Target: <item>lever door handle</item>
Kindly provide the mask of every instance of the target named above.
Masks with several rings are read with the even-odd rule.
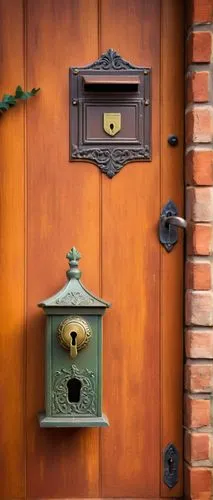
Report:
[[[171,223],[171,225],[179,227],[183,229],[185,229],[187,226],[187,221],[181,217],[177,216],[170,215],[172,216],[162,216],[162,221],[165,225],[167,228]]]
[[[159,239],[161,243],[168,252],[171,251],[178,240],[178,232],[177,228],[179,227],[183,229],[187,228],[187,221],[183,218],[178,215],[178,211],[176,205],[171,199],[163,208],[161,212],[159,223]]]

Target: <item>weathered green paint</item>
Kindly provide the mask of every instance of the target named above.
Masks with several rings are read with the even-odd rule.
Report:
[[[69,262],[70,268],[67,272],[68,281],[62,289],[49,299],[42,301],[39,305],[44,311],[47,316],[46,331],[46,357],[45,400],[46,413],[39,414],[40,427],[86,427],[105,426],[109,425],[107,417],[102,414],[102,317],[106,309],[110,304],[96,297],[84,288],[80,280],[81,273],[78,267],[80,255],[74,247],[67,255]],[[61,322],[67,318],[79,316],[88,323],[92,331],[92,335],[89,342],[78,354],[76,358],[71,359],[69,351],[63,348],[57,339],[57,331]],[[80,401],[71,403],[68,398],[67,382],[75,377],[81,382]]]
[[[39,419],[40,427],[104,427],[109,426],[109,422],[107,417],[103,413],[101,417],[84,417],[80,419],[75,417],[67,417],[69,418],[64,417],[60,418],[59,416],[56,420],[56,418],[46,416],[43,412],[39,414]]]

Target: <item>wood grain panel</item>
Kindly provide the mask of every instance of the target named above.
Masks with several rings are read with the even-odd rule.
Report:
[[[119,497],[119,500],[127,500],[132,500],[136,498],[136,497],[132,497],[126,498],[127,497],[121,498],[123,497]],[[152,500],[167,500],[165,499],[169,497],[161,497],[153,498],[152,496]],[[101,499],[106,498],[106,500],[112,500],[115,498],[113,497],[109,498],[108,496],[107,498],[105,497],[100,498],[94,497],[98,500],[103,500]],[[150,496],[149,498],[146,498],[138,497],[137,498],[137,500],[150,500]],[[33,499],[28,498],[28,500],[44,500],[44,499],[38,498],[33,497]],[[177,497],[170,497],[170,500],[177,500]],[[46,500],[56,500],[55,498],[45,498],[45,499]],[[76,500],[76,498],[68,498],[70,499],[65,499],[68,500]],[[62,498],[57,498],[57,500],[63,500]],[[90,498],[90,500],[94,500],[94,498]]]
[[[160,4],[158,0],[136,0],[119,2],[109,0],[101,3],[101,50],[103,51],[112,46],[126,59],[138,65],[152,66],[153,70],[152,91],[153,112],[152,133],[153,157],[151,162],[128,164],[112,181],[103,176],[102,182],[103,218],[103,243],[102,247],[103,275],[103,295],[109,297],[112,303],[112,308],[104,319],[105,328],[104,337],[104,394],[105,408],[111,424],[110,428],[102,433],[102,496],[159,497],[160,473],[160,368],[159,361],[160,333],[159,322],[160,250],[156,232],[160,204],[159,123],[159,77],[160,41]]]
[[[161,253],[161,329],[162,333],[161,344],[161,380],[162,386],[161,401],[162,405],[161,414],[162,450],[170,441],[175,444],[179,452],[179,481],[176,487],[169,491],[162,481],[161,496],[182,496],[182,439],[182,397],[183,392],[182,383],[183,361],[182,344],[183,328],[183,233],[179,229],[179,241],[174,250],[169,254],[162,248]],[[162,3],[162,25],[161,46],[162,50],[161,65],[161,103],[162,115],[161,122],[162,126],[161,133],[161,207],[171,198],[176,204],[180,215],[184,217],[183,190],[183,142],[184,106],[184,29],[183,14],[184,2],[177,0],[173,1],[165,0]],[[171,133],[178,136],[179,144],[175,149],[168,145],[167,138]]]
[[[1,498],[24,498],[25,492],[25,449],[24,426],[24,345],[25,336],[24,313],[24,108],[21,104],[0,118],[1,168],[0,197],[0,246],[1,262],[0,285],[1,317],[0,342],[0,356],[1,370],[0,393],[1,404],[0,423],[0,472],[1,479],[0,494]],[[21,1],[12,1],[0,0],[0,62],[1,68],[0,97],[5,93],[13,93],[18,84],[24,85],[23,46],[23,14]]]
[[[27,357],[28,445],[28,497],[80,497],[97,496],[99,492],[99,429],[40,429],[36,417],[37,412],[44,407],[44,319],[36,306],[38,302],[58,289],[65,281],[65,272],[67,265],[65,254],[72,245],[76,246],[83,255],[81,267],[85,284],[95,292],[99,294],[99,199],[100,173],[97,168],[89,164],[69,163],[68,118],[69,101],[68,84],[68,71],[70,66],[84,65],[98,57],[97,35],[98,29],[97,1],[80,0],[40,0],[36,2],[29,0],[27,12],[28,42],[27,62],[28,74],[28,85],[41,86],[41,93],[28,114],[28,336]]]

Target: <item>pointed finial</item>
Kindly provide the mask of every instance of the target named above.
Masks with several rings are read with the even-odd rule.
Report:
[[[78,261],[80,260],[81,256],[81,255],[77,250],[75,247],[72,247],[70,251],[66,254],[66,258],[69,260],[69,264],[70,268],[66,273],[68,279],[74,278],[79,280],[81,276],[81,272],[78,268]]]

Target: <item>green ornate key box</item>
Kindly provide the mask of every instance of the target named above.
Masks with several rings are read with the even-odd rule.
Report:
[[[53,296],[39,304],[47,315],[46,336],[46,412],[39,414],[40,427],[96,427],[109,425],[107,417],[102,414],[102,318],[105,310],[110,304],[96,297],[84,287],[80,280],[81,274],[78,265],[80,255],[74,246],[67,255],[70,268],[67,272],[68,281],[62,289]]]

